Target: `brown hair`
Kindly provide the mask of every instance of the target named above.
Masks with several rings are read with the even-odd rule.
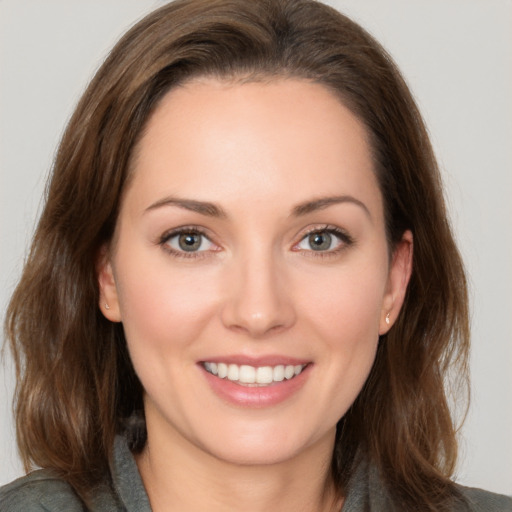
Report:
[[[123,430],[124,421],[142,408],[142,387],[133,370],[127,351],[122,326],[108,322],[98,308],[99,293],[95,265],[100,247],[112,238],[122,195],[127,183],[131,153],[159,99],[172,87],[194,77],[207,75],[227,79],[293,77],[321,83],[332,91],[364,122],[370,137],[377,174],[384,200],[390,250],[408,228],[414,235],[414,266],[405,302],[396,324],[380,342],[375,364],[361,394],[339,424],[332,467],[334,479],[342,491],[350,475],[356,451],[363,452],[380,470],[395,501],[410,509],[442,510],[458,491],[449,479],[456,461],[456,440],[444,386],[447,373],[456,366],[459,375],[465,376],[469,338],[466,282],[463,267],[447,220],[440,177],[426,129],[412,97],[397,68],[379,44],[358,25],[331,8],[311,0],[178,0],[157,10],[135,25],[117,44],[88,87],[68,125],[56,157],[45,204],[22,277],[7,311],[6,330],[16,360],[18,377],[16,408],[18,444],[27,469],[31,463],[57,471],[84,497],[108,471],[114,435]],[[144,441],[143,435],[133,445],[140,448]]]

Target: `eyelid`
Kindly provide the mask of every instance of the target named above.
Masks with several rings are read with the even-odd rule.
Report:
[[[166,231],[161,235],[160,235],[158,239],[158,243],[165,243],[169,239],[179,234],[188,233],[195,233],[203,235],[209,238],[208,234],[207,234],[205,229],[200,226],[196,225],[185,225],[172,228]]]
[[[164,250],[173,256],[180,258],[200,258],[205,257],[212,252],[218,252],[220,248],[212,239],[212,238],[205,229],[200,226],[192,225],[186,225],[170,229],[162,234],[157,241],[157,244],[161,246]],[[183,234],[197,234],[207,239],[215,248],[213,249],[209,248],[205,250],[188,252],[174,248],[168,244],[169,240]]]
[[[221,251],[222,249],[212,238],[208,230],[200,226],[194,225],[185,225],[170,229],[163,233],[158,239],[156,243],[173,256],[180,258],[200,258],[209,256],[212,253]],[[310,226],[301,232],[299,240],[292,246],[292,251],[306,253],[314,257],[327,257],[336,255],[355,243],[353,237],[345,230],[336,225],[326,224]],[[188,252],[171,247],[167,242],[172,238],[180,235],[190,233],[198,234],[206,238],[214,247],[206,250]],[[333,249],[321,251],[316,251],[312,249],[304,249],[299,247],[299,244],[303,242],[305,238],[315,233],[328,233],[336,237],[340,242],[339,246]]]
[[[298,241],[293,245],[292,250],[307,253],[316,257],[328,257],[337,254],[355,243],[354,238],[345,230],[337,226],[328,224],[320,225],[311,226],[301,233]],[[312,249],[303,249],[298,246],[309,236],[316,233],[328,233],[334,236],[340,240],[340,246],[333,249],[322,251],[315,251]]]

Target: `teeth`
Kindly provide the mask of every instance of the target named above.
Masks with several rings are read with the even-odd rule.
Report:
[[[238,366],[234,364],[230,364],[228,367],[227,378],[232,381],[237,381],[239,378],[239,368]]]
[[[217,374],[219,378],[223,378],[227,377],[228,371],[228,367],[227,365],[223,363],[219,363],[217,366]]]
[[[284,379],[285,373],[285,369],[284,365],[279,365],[273,368],[273,380],[279,382],[283,381]]]
[[[266,385],[285,380],[289,380],[298,375],[302,372],[306,365],[286,365],[266,366],[256,367],[248,365],[242,365],[206,362],[202,364],[206,370],[210,373],[217,376],[222,379],[226,378],[231,381],[243,384],[247,384]]]
[[[242,365],[240,366],[239,377],[239,381],[243,383],[248,383],[248,384],[257,382],[256,381],[256,368],[251,366],[246,365]]]
[[[284,371],[284,375],[285,379],[291,379],[295,374],[295,367],[291,365],[286,365]]]
[[[273,379],[273,370],[270,366],[267,366],[263,367],[258,367],[256,371],[256,382],[260,384],[268,384],[272,383]]]

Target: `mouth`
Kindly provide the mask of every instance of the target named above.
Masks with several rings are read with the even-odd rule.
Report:
[[[307,366],[307,364],[291,365],[259,366],[231,364],[219,362],[210,362],[206,361],[201,364],[207,372],[221,379],[225,379],[240,385],[250,387],[259,387],[270,386],[277,383],[291,380],[300,375]]]

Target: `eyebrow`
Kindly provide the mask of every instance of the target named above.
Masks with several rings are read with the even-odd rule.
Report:
[[[228,218],[226,212],[219,206],[214,203],[174,197],[166,197],[155,202],[145,209],[145,213],[152,210],[167,206],[173,206],[198,213],[209,217],[220,218]],[[336,204],[351,203],[356,205],[363,209],[367,215],[371,220],[371,215],[365,204],[352,196],[346,195],[340,196],[330,196],[304,202],[299,204],[292,209],[292,216],[299,217],[324,209]]]
[[[173,197],[167,197],[155,202],[145,209],[145,213],[152,210],[166,206],[173,206],[198,213],[210,217],[225,218],[228,216],[223,209],[216,205],[210,202],[206,202],[188,199],[185,199]]]
[[[311,201],[307,201],[298,205],[293,208],[292,214],[297,217],[303,216],[316,211],[324,209],[336,204],[350,203],[358,206],[364,210],[364,211],[370,219],[372,218],[369,210],[363,202],[350,195],[344,195],[340,196],[331,196],[319,198]]]

